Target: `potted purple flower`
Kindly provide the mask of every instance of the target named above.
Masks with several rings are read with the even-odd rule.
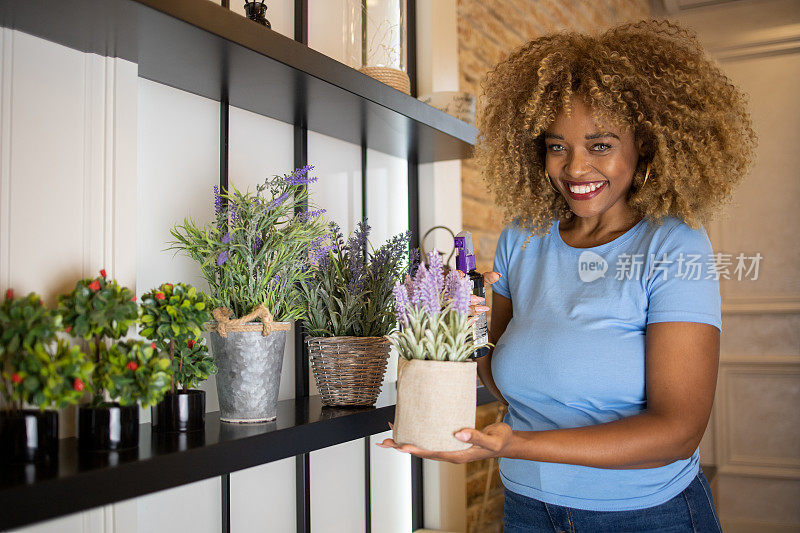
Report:
[[[309,263],[326,241],[327,227],[321,219],[322,210],[299,212],[309,197],[308,184],[318,179],[309,175],[313,166],[305,166],[285,175],[268,178],[253,191],[241,191],[232,186],[228,191],[215,190],[216,220],[201,227],[189,218],[172,229],[172,249],[180,250],[197,262],[209,288],[206,300],[211,306],[213,319],[206,324],[212,356],[217,367],[216,385],[220,404],[220,420],[234,423],[258,423],[275,419],[286,336],[293,320],[301,319],[306,315],[301,292],[312,276]]]
[[[398,444],[411,444],[424,449],[438,451],[457,451],[472,446],[455,438],[454,433],[463,428],[475,426],[477,363],[469,358],[477,349],[486,346],[473,340],[470,318],[471,281],[454,269],[445,276],[441,256],[435,249],[428,253],[428,266],[420,265],[415,275],[394,286],[395,310],[400,329],[389,336],[400,357],[398,364],[397,398],[393,439]]]
[[[307,317],[304,321],[313,373],[324,404],[331,406],[373,406],[379,395],[390,351],[390,344],[386,335],[396,328],[396,319],[392,311],[393,285],[407,274],[409,266],[410,233],[406,232],[395,236],[375,250],[370,246],[368,240],[370,228],[363,219],[346,243],[338,225],[331,223],[331,244],[321,249],[322,254],[312,267],[313,276],[303,293],[307,308]]]

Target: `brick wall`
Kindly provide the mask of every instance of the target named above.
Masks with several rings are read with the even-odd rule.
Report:
[[[650,17],[649,0],[457,0],[457,20],[459,55],[459,89],[480,96],[480,82],[485,73],[512,50],[527,41],[549,32],[565,29],[591,32],[623,22]],[[473,160],[463,160],[462,165],[462,205],[464,229],[473,232],[478,271],[491,270],[497,239],[502,228],[502,212],[495,207]],[[484,496],[489,460],[467,464],[467,520],[469,533],[498,533],[502,530],[503,487],[500,481],[496,461],[492,462],[490,492],[484,512],[482,523],[478,523]],[[489,404],[478,409],[476,426],[481,428],[494,422],[498,404]]]

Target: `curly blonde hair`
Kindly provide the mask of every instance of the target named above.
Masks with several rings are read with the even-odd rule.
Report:
[[[746,97],[704,53],[695,33],[671,21],[650,19],[616,26],[596,36],[572,32],[552,33],[524,44],[488,72],[482,83],[483,92],[476,120],[479,131],[476,158],[484,179],[505,212],[506,222],[513,221],[537,235],[545,235],[556,218],[570,219],[573,215],[562,195],[554,191],[544,175],[545,147],[542,135],[563,108],[569,114],[571,99],[582,96],[591,107],[595,121],[634,131],[635,139],[642,139],[645,156],[640,158],[626,201],[632,209],[660,225],[663,216],[676,216],[695,229],[713,219],[720,205],[729,202],[733,191],[752,165],[757,140],[751,124]],[[646,188],[642,187],[647,163],[652,164]]]

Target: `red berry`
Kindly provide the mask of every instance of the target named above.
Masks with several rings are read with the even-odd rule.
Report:
[[[75,378],[73,384],[73,386],[74,390],[79,391],[83,391],[85,387],[85,386],[83,382],[80,378]]]
[[[72,329],[72,326],[67,326],[65,330],[67,332],[65,333],[70,333]]]
[[[150,346],[154,351],[157,347],[155,342],[152,342]]]
[[[6,294],[6,299],[12,299],[14,298],[14,294],[13,289],[7,289]]]
[[[137,370],[138,366],[138,365],[136,362],[132,361],[128,363],[127,362],[126,368],[127,368],[132,371],[133,371]]]
[[[101,269],[100,271],[100,275],[104,278],[105,278],[107,274],[105,269]]]
[[[134,296],[136,295],[132,296],[131,300],[132,302],[136,302],[136,296]]]
[[[100,289],[100,284],[98,280],[93,280],[88,286],[91,290],[96,291]]]
[[[15,373],[14,373],[11,378],[14,384],[20,384],[23,380],[23,379],[19,374]]]
[[[164,300],[165,298],[165,297],[164,293],[159,291],[155,294],[155,298],[158,300]]]
[[[187,344],[188,348],[193,349],[196,344],[196,342],[194,340],[190,339],[187,342]]]

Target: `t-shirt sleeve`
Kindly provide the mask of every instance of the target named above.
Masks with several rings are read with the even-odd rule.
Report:
[[[491,285],[492,291],[507,298],[511,298],[508,280],[508,266],[510,262],[510,248],[509,241],[510,235],[510,230],[507,226],[501,233],[497,245],[495,254],[493,270],[501,274],[501,278],[496,282]]]
[[[693,229],[684,222],[670,231],[658,251],[649,258],[647,285],[648,303],[647,324],[661,322],[679,321],[708,323],[721,330],[721,301],[718,277],[711,243],[704,228]]]

